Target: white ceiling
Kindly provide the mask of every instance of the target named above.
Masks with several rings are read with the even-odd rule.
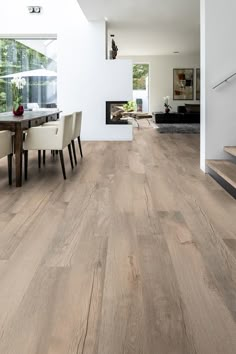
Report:
[[[108,19],[108,27],[109,33],[115,34],[115,41],[119,48],[119,55],[163,55],[171,54],[175,51],[180,51],[181,54],[196,53],[200,52],[200,0],[78,0],[82,10],[89,20],[97,20]]]

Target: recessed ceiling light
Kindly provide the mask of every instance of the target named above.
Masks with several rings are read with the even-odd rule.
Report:
[[[180,52],[178,51],[174,51],[173,54],[180,54]]]
[[[41,7],[38,6],[34,7],[34,9],[35,13],[39,13],[40,12],[40,8]]]
[[[29,13],[35,14],[33,13],[35,13],[39,14],[41,11],[41,6],[28,6],[28,9]]]

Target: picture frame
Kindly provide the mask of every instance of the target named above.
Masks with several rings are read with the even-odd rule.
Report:
[[[178,68],[180,69],[174,68],[173,71],[173,100],[193,100],[194,98],[194,69],[190,68]]]
[[[199,100],[200,102],[200,78],[201,80],[200,75],[200,68],[197,68],[196,71],[196,95],[195,93],[196,100]]]

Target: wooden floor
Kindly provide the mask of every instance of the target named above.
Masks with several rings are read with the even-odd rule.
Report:
[[[59,160],[48,155],[46,167],[38,171],[36,155],[29,155],[29,181],[20,189],[7,187],[6,160],[0,160],[0,354],[207,354],[236,354],[236,202],[216,182],[199,170],[199,135],[159,134],[155,129],[146,126],[135,130],[134,142],[92,142],[83,144],[84,158],[72,173],[67,159],[68,180],[64,182],[61,174]]]

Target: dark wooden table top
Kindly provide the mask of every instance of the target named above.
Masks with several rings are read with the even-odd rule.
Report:
[[[12,122],[16,123],[23,122],[36,119],[41,118],[60,113],[62,111],[55,109],[56,110],[52,110],[48,109],[49,110],[33,111],[25,111],[23,115],[23,116],[16,117],[12,112],[10,112],[0,113],[0,123],[7,123]]]

